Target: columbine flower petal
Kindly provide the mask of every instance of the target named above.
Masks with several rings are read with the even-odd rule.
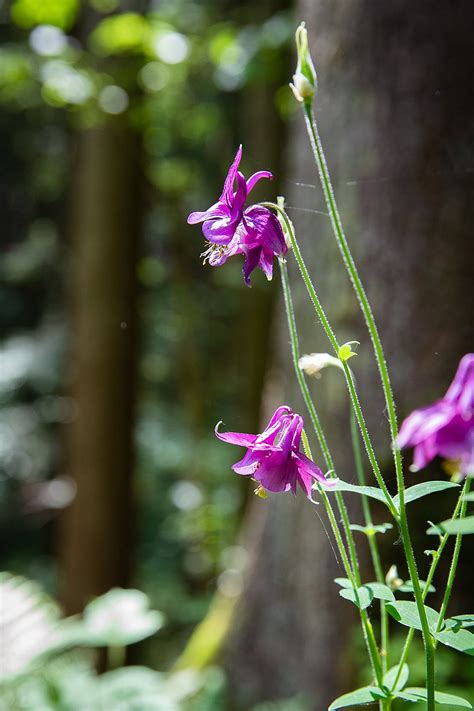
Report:
[[[233,470],[240,475],[253,477],[266,491],[278,492],[291,491],[296,494],[297,483],[310,497],[313,480],[319,481],[322,485],[331,486],[332,482],[327,480],[321,470],[307,457],[300,451],[301,435],[303,427],[303,420],[300,415],[293,413],[289,407],[281,406],[276,410],[264,431],[259,436],[242,433],[220,433],[216,427],[216,435],[224,441],[246,447],[247,451],[243,458],[233,465]]]
[[[242,146],[240,146],[232,164],[229,169],[219,201],[203,212],[192,212],[187,219],[189,224],[203,223],[202,230],[208,244],[207,248],[201,256],[212,266],[221,266],[231,255],[244,254],[244,265],[243,270],[245,282],[250,286],[250,275],[256,267],[260,267],[268,279],[272,278],[273,258],[286,252],[287,248],[282,229],[276,216],[267,209],[260,205],[251,206],[244,211],[244,206],[248,195],[258,181],[264,178],[272,179],[272,174],[268,171],[257,171],[247,181],[242,173],[238,170],[242,155]]]
[[[403,422],[397,441],[397,446],[401,448],[410,446],[415,448],[413,469],[417,470],[424,467],[436,456],[457,460],[462,474],[474,475],[474,354],[467,354],[461,361],[454,379],[445,396],[430,406],[415,411]]]

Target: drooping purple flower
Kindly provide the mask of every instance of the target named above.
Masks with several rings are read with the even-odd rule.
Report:
[[[218,201],[204,212],[194,212],[190,214],[187,220],[189,224],[203,223],[202,230],[205,237],[209,242],[218,245],[228,245],[234,235],[237,228],[243,217],[244,205],[248,195],[258,181],[262,178],[273,178],[272,173],[268,171],[258,171],[247,180],[238,169],[242,155],[242,145],[240,145],[234,160],[229,169],[224,185],[223,191]]]
[[[282,255],[288,251],[284,235],[279,221],[273,213],[265,207],[260,205],[253,205],[245,210],[241,221],[237,228],[234,236],[228,245],[216,245],[211,243],[208,248],[203,254],[205,260],[212,266],[220,266],[226,262],[228,258],[241,253],[244,257],[243,272],[245,283],[250,287],[250,276],[254,269],[258,267],[264,272],[269,281],[272,277],[274,257]]]
[[[307,457],[300,450],[301,433],[303,428],[303,418],[286,406],[281,406],[276,410],[264,431],[258,435],[232,432],[222,433],[218,431],[219,422],[215,430],[217,437],[223,441],[247,448],[247,452],[242,459],[232,466],[233,470],[240,475],[248,476],[259,482],[263,489],[273,492],[285,492],[290,490],[296,495],[297,482],[309,497],[314,479],[324,486],[332,486],[333,482],[327,479],[321,470]]]
[[[272,178],[270,171],[258,171],[247,180],[238,169],[242,154],[241,145],[229,170],[220,200],[204,212],[192,212],[187,219],[189,224],[203,223],[202,231],[208,243],[207,248],[201,256],[212,266],[220,266],[226,262],[229,257],[239,254],[244,256],[243,274],[246,284],[250,287],[250,275],[255,268],[260,267],[268,279],[272,279],[273,257],[285,254],[288,249],[279,220],[272,212],[262,205],[253,205],[244,210],[246,198],[258,180],[262,178]]]
[[[398,448],[415,447],[413,469],[417,470],[424,467],[437,455],[457,462],[461,473],[474,476],[474,353],[463,356],[453,381],[445,396],[431,405],[414,411],[403,423],[397,441]]]

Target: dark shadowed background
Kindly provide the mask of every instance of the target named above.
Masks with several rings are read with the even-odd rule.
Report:
[[[401,417],[445,392],[461,356],[472,349],[472,315],[474,191],[474,97],[472,92],[474,13],[472,2],[345,0],[266,0],[259,3],[187,0],[17,0],[0,2],[0,211],[2,224],[0,276],[0,569],[35,580],[72,615],[113,587],[138,587],[166,617],[160,632],[128,650],[127,661],[176,675],[181,688],[193,674],[196,687],[176,708],[323,711],[334,696],[369,680],[352,611],[336,594],[332,578],[340,572],[322,522],[304,497],[274,496],[264,501],[230,471],[237,452],[214,439],[213,427],[219,419],[231,430],[253,432],[282,401],[304,411],[292,373],[277,271],[271,284],[255,272],[250,290],[243,284],[238,257],[217,270],[202,265],[203,239],[199,228],[186,225],[186,216],[215,202],[239,142],[244,144],[243,172],[270,169],[276,178],[255,188],[255,201],[285,195],[309,265],[340,339],[361,341],[354,369],[389,486],[393,486],[387,424],[369,342],[334,243],[302,121],[287,83],[294,69],[293,34],[300,19],[307,21],[319,77],[316,111],[342,214],[383,337]],[[353,482],[346,393],[336,372],[311,383],[342,476]],[[329,350],[289,255],[303,352]],[[474,696],[474,667],[467,657],[442,651],[437,672],[443,688]],[[426,520],[447,518],[454,502],[441,494],[411,509],[422,572],[427,568]],[[472,544],[466,539],[463,566],[451,605],[454,614],[472,606]],[[386,569],[395,562],[406,577],[394,531],[383,536]],[[0,693],[1,708],[30,709],[32,703]],[[423,659],[415,648],[411,682],[422,684]],[[52,695],[44,709],[77,709]],[[446,476],[438,461],[421,477]],[[448,557],[437,573],[441,585],[447,571]]]

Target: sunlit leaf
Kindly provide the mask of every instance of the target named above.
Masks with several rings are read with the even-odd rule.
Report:
[[[339,697],[330,704],[328,711],[334,711],[338,709],[346,708],[373,703],[384,696],[383,695],[380,690],[375,687],[367,686],[369,687],[364,687]]]
[[[331,488],[326,491],[329,494],[334,491],[342,491],[354,493],[367,496],[386,503],[386,499],[381,489],[375,487],[354,485],[338,479]]]
[[[470,702],[458,696],[437,691],[435,694],[435,701],[439,704],[444,705],[446,704],[466,708],[473,708]],[[408,687],[403,692],[398,694],[398,698],[404,699],[408,701],[426,701],[427,697],[427,690],[419,687]]]
[[[344,588],[339,591],[340,596],[352,602],[361,609],[366,609],[371,603],[374,597],[374,593],[372,591],[369,587],[362,586],[356,589],[352,588]]]
[[[465,535],[474,534],[474,516],[469,516],[461,519],[449,519],[430,527],[427,531],[428,534],[433,535],[447,534],[452,535],[459,535],[457,534]]]
[[[375,582],[370,583],[365,583],[364,587],[368,588],[372,593],[374,598],[386,601],[395,601],[395,597],[391,589],[387,586],[381,583]]]
[[[413,585],[411,580],[407,580],[401,586],[397,588],[397,592],[408,593],[414,593]],[[434,586],[430,584],[428,591],[429,594],[437,591]],[[420,579],[420,585],[422,590],[424,590],[426,586],[426,581]]]
[[[356,531],[364,533],[366,536],[371,537],[378,533],[384,533],[393,528],[393,525],[390,523],[384,523],[380,524],[374,524],[370,526],[362,526],[355,524],[350,524],[350,529]]]
[[[393,688],[398,675],[400,666],[396,665],[386,672],[383,678],[383,681],[385,688],[386,686],[391,692]],[[397,683],[393,691],[399,691],[403,689],[406,684],[408,680],[409,674],[409,668],[407,664],[403,664]]]
[[[452,629],[446,629],[434,634],[436,639],[443,644],[456,650],[467,654],[474,657],[474,634],[465,629],[454,630]]]
[[[403,625],[407,626],[414,629],[421,630],[422,628],[417,606],[416,602],[408,601],[397,601],[395,602],[387,603],[386,608],[390,615]],[[424,606],[430,629],[435,630],[438,621],[439,615],[435,610],[427,606]]]
[[[449,481],[429,481],[420,483],[406,489],[404,499],[406,504],[431,494],[445,490],[459,487],[459,484]],[[397,494],[393,499],[396,507],[399,508],[399,497]]]

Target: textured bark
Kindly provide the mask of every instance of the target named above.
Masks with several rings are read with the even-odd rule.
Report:
[[[71,392],[77,406],[77,417],[69,428],[67,440],[68,471],[77,485],[76,497],[64,516],[61,540],[60,595],[68,613],[78,612],[90,597],[104,592],[113,586],[126,585],[130,566],[132,503],[131,495],[133,403],[136,337],[135,288],[135,254],[139,228],[137,150],[136,138],[118,121],[106,126],[85,131],[78,136],[76,181],[73,192],[71,235],[72,241],[71,282],[72,321]]]
[[[300,0],[297,14],[308,22],[320,83],[316,110],[343,220],[374,310],[385,346],[401,416],[440,395],[451,379],[460,356],[472,348],[471,306],[472,274],[471,226],[474,218],[472,121],[474,98],[468,91],[474,69],[472,39],[474,8],[468,0],[447,4],[401,0],[388,3],[371,0]],[[316,711],[326,708],[330,699],[351,687],[351,671],[344,648],[347,637],[347,604],[338,598],[332,580],[337,569],[332,551],[314,508],[301,497],[282,496],[252,503],[265,510],[266,520],[237,616],[238,624],[231,639],[228,668],[236,698],[244,709],[257,700],[305,694]],[[390,457],[387,421],[369,341],[325,215],[296,210],[291,211],[307,262],[340,341],[360,340],[360,354],[353,364],[378,453],[391,486],[394,475]],[[328,373],[313,386],[317,404],[328,433],[340,476],[352,482],[354,477],[347,423],[347,398],[338,373]],[[294,183],[319,184],[302,120],[299,116],[293,125],[288,157],[288,204],[293,207],[326,211],[319,187],[297,187]],[[290,255],[289,260],[304,352],[331,350],[315,316]],[[302,406],[290,367],[281,368],[270,378],[269,407],[284,400],[295,406]],[[277,335],[281,364],[288,355],[288,338],[283,317],[278,320]]]

